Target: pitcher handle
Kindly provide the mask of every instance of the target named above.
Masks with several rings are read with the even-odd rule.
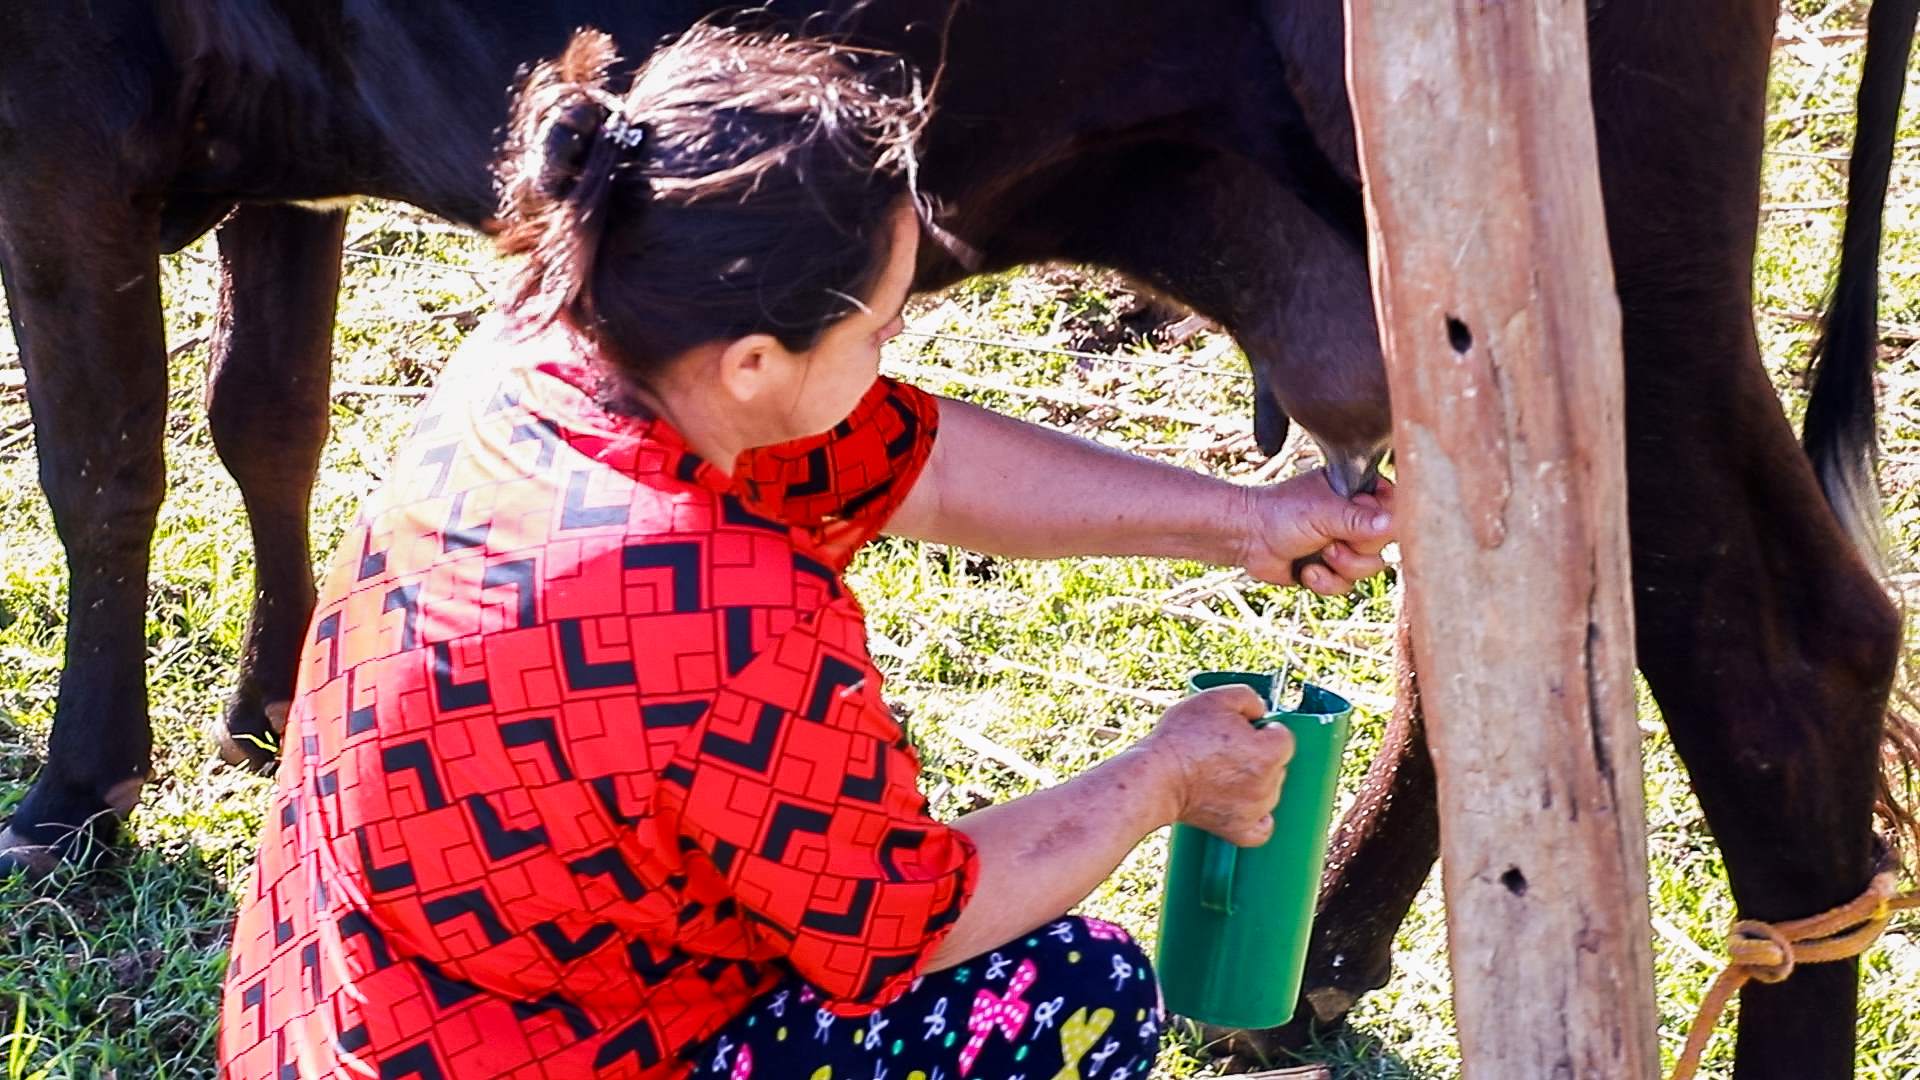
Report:
[[[1216,836],[1205,834],[1201,873],[1200,901],[1203,908],[1225,916],[1233,913],[1232,895],[1234,875],[1238,850],[1236,846]]]

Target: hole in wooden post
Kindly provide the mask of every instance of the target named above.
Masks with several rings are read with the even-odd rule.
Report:
[[[1524,896],[1528,888],[1527,880],[1518,867],[1510,867],[1501,876],[1500,880],[1510,893],[1516,896]]]
[[[1472,335],[1468,326],[1456,316],[1449,315],[1445,318],[1449,341],[1453,349],[1458,353],[1464,354],[1472,347],[1473,341]]]

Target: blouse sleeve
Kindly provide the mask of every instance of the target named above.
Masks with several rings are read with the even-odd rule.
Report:
[[[879,695],[881,677],[864,653],[864,626],[853,612],[834,604],[789,630],[721,689],[709,711],[685,737],[664,776],[663,801],[678,811],[679,833],[720,869],[756,935],[782,953],[795,971],[825,993],[828,1009],[853,1015],[881,1007],[902,995],[967,904],[978,875],[977,852],[964,834],[931,818],[918,785],[919,759]]]
[[[878,535],[904,499],[931,454],[938,423],[938,400],[924,391],[889,378],[879,378],[848,417],[827,433],[788,443],[747,451],[736,464],[736,473],[743,481],[748,507],[770,518],[814,530],[823,546],[848,558],[860,545]]]

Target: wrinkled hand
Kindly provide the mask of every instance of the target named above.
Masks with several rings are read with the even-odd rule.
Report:
[[[1295,744],[1291,733],[1281,724],[1257,729],[1250,722],[1268,713],[1267,704],[1249,686],[1235,685],[1203,691],[1172,706],[1139,748],[1160,758],[1170,781],[1175,822],[1192,825],[1242,846],[1262,845],[1273,833],[1272,815]]]
[[[1266,487],[1248,489],[1249,503],[1244,529],[1242,566],[1256,579],[1276,584],[1299,584],[1321,595],[1347,594],[1356,582],[1384,570],[1381,550],[1394,539],[1392,514],[1394,490],[1391,482],[1380,478],[1376,493],[1344,500],[1333,491],[1321,469]],[[1318,554],[1323,561],[1303,567],[1303,580],[1294,580],[1294,562]]]

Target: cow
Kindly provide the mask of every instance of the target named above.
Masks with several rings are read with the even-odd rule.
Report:
[[[485,168],[516,70],[559,49],[574,26],[598,25],[635,52],[721,7],[703,0],[424,0],[95,0],[79,10],[55,0],[0,5],[0,267],[25,363],[42,473],[70,570],[66,655],[46,763],[0,839],[0,856],[23,864],[109,838],[149,774],[142,619],[148,546],[161,493],[165,369],[156,259],[216,227],[223,277],[207,409],[216,447],[241,488],[258,554],[257,595],[237,687],[219,724],[230,756],[271,740],[312,606],[306,502],[327,424],[328,352],[346,214],[328,201],[360,194],[401,200],[484,229],[493,203]],[[1857,162],[1847,245],[1838,310],[1815,398],[1827,425],[1798,445],[1758,359],[1750,294],[1766,74],[1778,0],[1589,0],[1593,101],[1627,359],[1629,495],[1639,657],[1726,858],[1742,912],[1770,920],[1816,912],[1858,894],[1886,856],[1873,831],[1875,778],[1901,624],[1854,538],[1871,434],[1872,295],[1881,197]],[[927,73],[935,115],[926,133],[921,182],[953,244],[928,246],[918,284],[934,288],[974,271],[1054,258],[1108,265],[1226,325],[1249,355],[1256,377],[1256,436],[1271,451],[1293,421],[1319,440],[1338,488],[1362,488],[1385,450],[1390,418],[1368,286],[1359,170],[1344,86],[1342,0],[1115,0],[1034,5],[1012,0],[776,0],[763,16],[900,51]],[[1312,1016],[1331,1020],[1386,977],[1390,937],[1435,855],[1432,777],[1410,691],[1358,808],[1336,837],[1307,986]],[[1857,967],[1836,962],[1744,991],[1739,1075],[1849,1076]],[[1877,0],[1870,53],[1906,52],[1918,0]],[[1869,79],[1860,152],[1890,153],[1885,81]]]

